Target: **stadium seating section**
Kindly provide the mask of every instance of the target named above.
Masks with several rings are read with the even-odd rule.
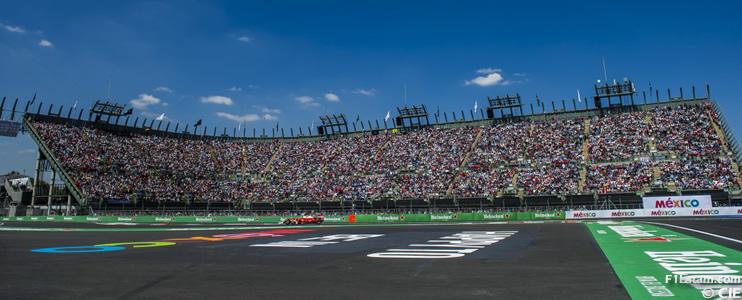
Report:
[[[435,128],[394,134],[338,136],[322,140],[257,142],[244,139],[187,139],[105,130],[38,121],[31,123],[57,159],[86,194],[101,199],[129,199],[137,196],[152,201],[256,201],[294,200],[302,201],[395,198],[492,197],[500,195],[550,195],[636,192],[658,186],[686,189],[723,189],[729,186],[738,186],[739,171],[718,130],[718,119],[708,104],[690,106],[662,107],[651,110],[614,114],[601,117],[564,119],[451,128]]]

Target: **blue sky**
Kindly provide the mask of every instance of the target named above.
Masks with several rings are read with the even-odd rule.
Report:
[[[40,103],[88,108],[97,99],[106,99],[110,85],[110,100],[136,107],[135,115],[151,119],[164,112],[169,121],[192,124],[200,118],[208,127],[236,127],[240,120],[249,128],[290,128],[307,127],[322,114],[342,113],[354,120],[359,115],[362,120],[382,119],[386,112],[404,104],[404,86],[407,85],[407,104],[423,104],[447,112],[472,109],[476,100],[481,108],[491,96],[520,93],[526,103],[535,103],[535,96],[547,101],[576,98],[576,88],[586,97],[592,95],[592,83],[603,77],[602,60],[604,56],[609,79],[631,77],[639,91],[649,90],[649,81],[663,98],[670,87],[676,96],[681,85],[688,96],[692,85],[711,84],[712,96],[722,107],[738,137],[742,131],[742,120],[734,117],[742,108],[736,97],[737,73],[742,65],[742,25],[740,1],[532,2],[510,1],[373,1],[6,1],[0,4],[0,97],[28,99],[36,92]],[[33,173],[35,144],[25,135],[18,138],[0,138],[0,173],[17,170]]]

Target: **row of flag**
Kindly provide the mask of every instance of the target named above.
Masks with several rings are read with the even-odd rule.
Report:
[[[154,119],[158,121],[163,121],[165,118],[165,113],[163,113]],[[391,116],[390,111],[387,112],[384,118],[384,122],[388,121]],[[582,98],[579,89],[577,89],[577,98],[580,103],[582,102]],[[125,115],[130,115],[133,113],[133,109],[131,108],[123,114]],[[202,124],[202,120],[200,118],[193,126],[198,126]],[[475,101],[474,106],[474,111],[478,111],[478,101]],[[36,92],[30,102],[31,106],[35,102],[36,96]],[[310,127],[310,130],[314,130],[315,125],[315,121],[313,120]],[[71,110],[76,110],[78,102],[76,100]],[[360,120],[360,116],[359,114],[354,123],[359,122]],[[537,95],[536,99],[539,106],[541,102]],[[238,130],[240,130],[242,122],[238,123]],[[439,116],[439,107],[436,112],[436,116]],[[279,128],[279,124],[277,121],[276,128],[277,129]],[[635,90],[632,82],[632,88],[635,92]],[[651,88],[651,82],[650,84],[650,90]]]

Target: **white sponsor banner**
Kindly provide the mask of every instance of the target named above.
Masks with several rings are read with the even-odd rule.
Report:
[[[695,209],[691,208],[669,209],[643,209],[621,210],[599,210],[569,211],[566,212],[566,219],[599,219],[616,218],[653,217],[690,217],[695,216],[699,217],[704,216],[742,216],[742,207],[714,207],[710,208],[699,208]]]
[[[567,211],[566,216],[567,219],[592,219],[615,218],[619,218],[644,217],[644,209],[633,209],[631,210],[602,210],[580,211]]]
[[[669,209],[692,208],[712,208],[711,195],[694,195],[692,196],[672,196],[650,197],[643,197],[643,209]]]

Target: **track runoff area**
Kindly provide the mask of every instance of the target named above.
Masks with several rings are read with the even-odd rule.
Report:
[[[166,298],[347,299],[453,299],[472,298],[567,299],[737,299],[741,297],[742,245],[742,218],[715,218],[710,219],[686,219],[484,222],[432,224],[362,224],[297,226],[218,224],[102,224],[5,222],[0,227],[0,264],[4,299]]]

